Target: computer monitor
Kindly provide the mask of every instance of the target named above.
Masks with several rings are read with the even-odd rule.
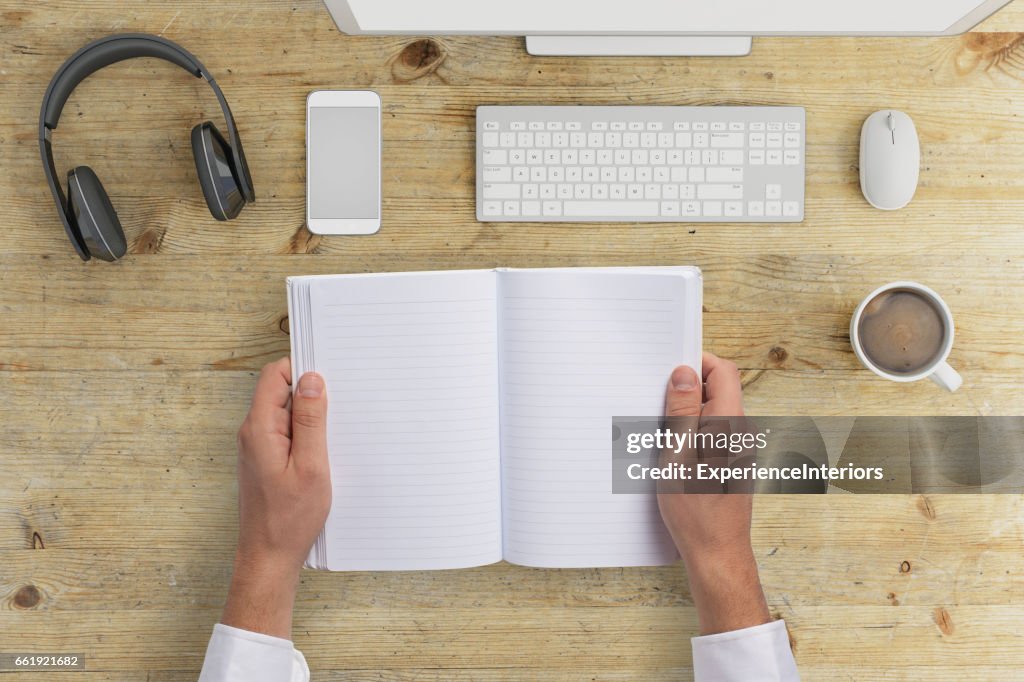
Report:
[[[717,0],[324,0],[341,31],[354,35],[393,34],[441,35],[525,35],[530,54],[561,55],[744,55],[750,52],[751,36],[788,35],[939,36],[963,33],[1011,1],[1002,0]]]

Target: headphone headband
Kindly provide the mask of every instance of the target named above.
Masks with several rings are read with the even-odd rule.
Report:
[[[191,53],[172,42],[163,38],[146,34],[120,34],[102,38],[86,45],[66,60],[51,81],[44,97],[40,117],[40,128],[55,129],[66,101],[79,83],[95,72],[113,63],[137,57],[153,57],[176,64],[196,77],[205,77],[212,81],[205,69]]]

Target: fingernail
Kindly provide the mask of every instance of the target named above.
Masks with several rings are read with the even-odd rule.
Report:
[[[324,386],[323,380],[318,374],[310,372],[301,376],[298,386],[298,394],[304,398],[319,398],[323,392]]]
[[[671,381],[675,389],[679,391],[691,391],[698,387],[698,380],[695,371],[689,367],[685,366],[681,366],[676,368],[672,374]]]

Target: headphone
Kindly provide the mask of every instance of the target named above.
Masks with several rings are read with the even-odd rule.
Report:
[[[51,144],[51,131],[56,128],[65,103],[78,84],[95,72],[113,63],[139,57],[152,57],[170,62],[207,81],[218,99],[227,125],[228,141],[209,120],[192,128],[191,141],[199,182],[208,207],[214,218],[221,221],[233,219],[240,213],[244,205],[255,201],[253,185],[234,120],[224,95],[212,76],[191,53],[169,40],[148,34],[121,34],[102,38],[86,45],[70,57],[55,74],[45,93],[40,111],[39,130],[40,151],[48,184],[61,216],[66,233],[82,260],[93,257],[112,262],[122,257],[127,251],[127,242],[120,222],[107,194],[94,171],[86,166],[79,166],[68,172],[68,193],[66,197],[58,180]]]

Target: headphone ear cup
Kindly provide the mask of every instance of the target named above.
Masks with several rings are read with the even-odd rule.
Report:
[[[90,167],[80,166],[68,172],[68,192],[69,218],[74,221],[80,231],[89,254],[102,260],[112,262],[124,256],[127,251],[127,242],[121,225],[111,202],[98,177]]]
[[[229,146],[215,126],[208,121],[197,125],[192,129],[191,140],[198,178],[208,207],[214,218],[221,221],[233,219],[240,213],[246,202],[240,189],[232,154]]]

